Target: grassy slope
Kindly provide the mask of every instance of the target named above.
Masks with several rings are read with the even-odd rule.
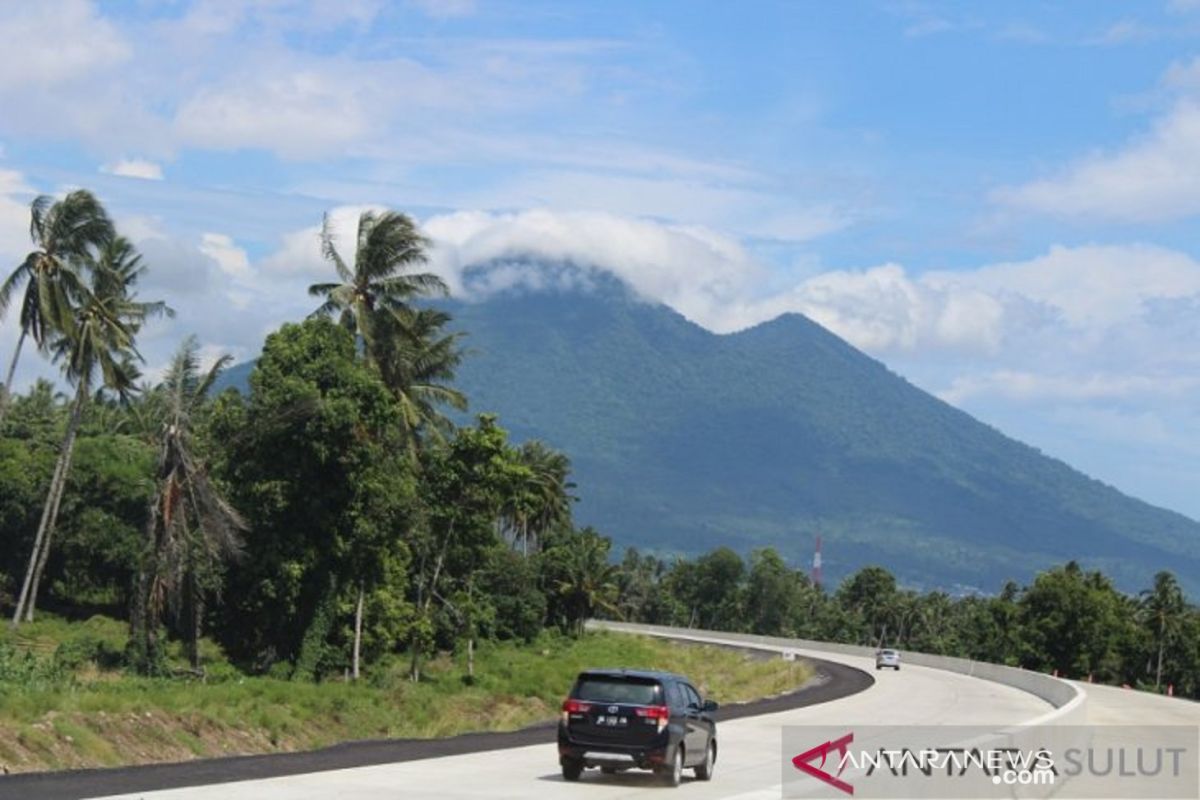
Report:
[[[728,704],[792,690],[810,677],[804,665],[775,660],[756,660],[734,651],[669,643],[645,638],[597,633],[575,640],[548,634],[532,645],[485,644],[477,651],[475,685],[467,685],[465,659],[445,655],[428,664],[427,679],[416,685],[405,680],[405,663],[382,664],[358,685],[335,681],[311,684],[236,675],[230,668],[212,670],[225,679],[203,683],[183,680],[132,678],[85,661],[63,677],[35,676],[0,682],[0,764],[13,772],[188,760],[195,757],[289,751],[319,747],[346,740],[389,737],[435,737],[480,730],[510,730],[553,718],[575,673],[587,666],[632,666],[673,669],[692,676],[705,694]],[[123,647],[123,624],[102,617],[71,625],[51,619],[23,628],[16,643],[19,649],[31,649],[45,666],[61,644],[61,653],[90,651],[93,642],[102,642],[100,660]],[[14,641],[7,627],[0,640]]]

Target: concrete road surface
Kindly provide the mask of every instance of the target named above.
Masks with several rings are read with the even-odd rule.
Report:
[[[712,782],[689,780],[673,795],[682,798],[726,798],[730,800],[774,800],[781,795],[781,727],[785,725],[980,724],[1011,724],[1030,721],[1051,710],[1048,703],[1016,689],[952,673],[908,665],[898,672],[875,672],[871,659],[798,651],[802,654],[836,661],[871,671],[877,678],[876,685],[854,696],[797,710],[719,723],[720,755]],[[152,800],[227,800],[244,797],[265,800],[289,800],[339,798],[460,798],[586,798],[594,800],[665,796],[650,773],[635,771],[609,777],[589,769],[578,784],[565,783],[559,774],[556,747],[550,735],[546,744],[474,754],[242,782],[119,796]]]

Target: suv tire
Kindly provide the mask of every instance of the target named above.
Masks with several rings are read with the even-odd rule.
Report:
[[[564,759],[561,765],[563,779],[569,782],[575,782],[579,780],[584,768],[583,762],[575,759]]]
[[[705,760],[701,764],[696,766],[694,770],[696,778],[703,781],[711,780],[715,766],[716,754],[716,742],[710,739],[706,752]]]
[[[681,745],[674,750],[671,760],[660,768],[659,774],[665,784],[671,787],[677,787],[681,784],[684,759],[684,747]]]

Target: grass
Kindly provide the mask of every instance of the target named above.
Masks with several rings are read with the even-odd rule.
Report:
[[[689,675],[705,695],[724,703],[752,700],[794,689],[811,677],[804,663],[750,657],[741,652],[598,631],[576,639],[547,633],[531,644],[483,643],[476,649],[475,681],[468,681],[465,654],[443,654],[427,663],[420,684],[407,681],[407,661],[401,657],[374,666],[358,684],[339,680],[311,683],[242,676],[223,663],[219,681],[137,678],[112,667],[112,656],[124,648],[124,623],[98,616],[80,624],[49,618],[0,635],[0,646],[32,651],[38,668],[0,669],[0,765],[14,772],[187,760],[207,756],[294,751],[363,738],[438,737],[483,730],[511,730],[554,718],[575,674],[585,667],[622,666],[669,669]],[[210,658],[221,659],[218,648],[206,646]]]

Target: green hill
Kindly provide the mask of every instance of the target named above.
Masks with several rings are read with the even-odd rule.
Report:
[[[517,440],[538,437],[571,455],[581,498],[576,517],[624,543],[663,553],[696,553],[724,544],[743,551],[772,544],[797,565],[809,562],[816,533],[822,535],[826,576],[834,579],[870,562],[885,565],[911,586],[997,590],[1005,579],[1027,580],[1037,570],[1072,558],[1102,569],[1127,589],[1145,587],[1156,570],[1173,569],[1193,595],[1200,593],[1200,523],[1129,497],[994,430],[915,387],[803,316],[788,315],[732,335],[711,334],[664,306],[638,302],[612,281],[590,291],[508,292],[477,304],[454,303],[452,310],[472,353],[460,372],[460,384],[472,400],[472,411],[495,411]],[[229,381],[244,384],[249,364],[230,372]]]

